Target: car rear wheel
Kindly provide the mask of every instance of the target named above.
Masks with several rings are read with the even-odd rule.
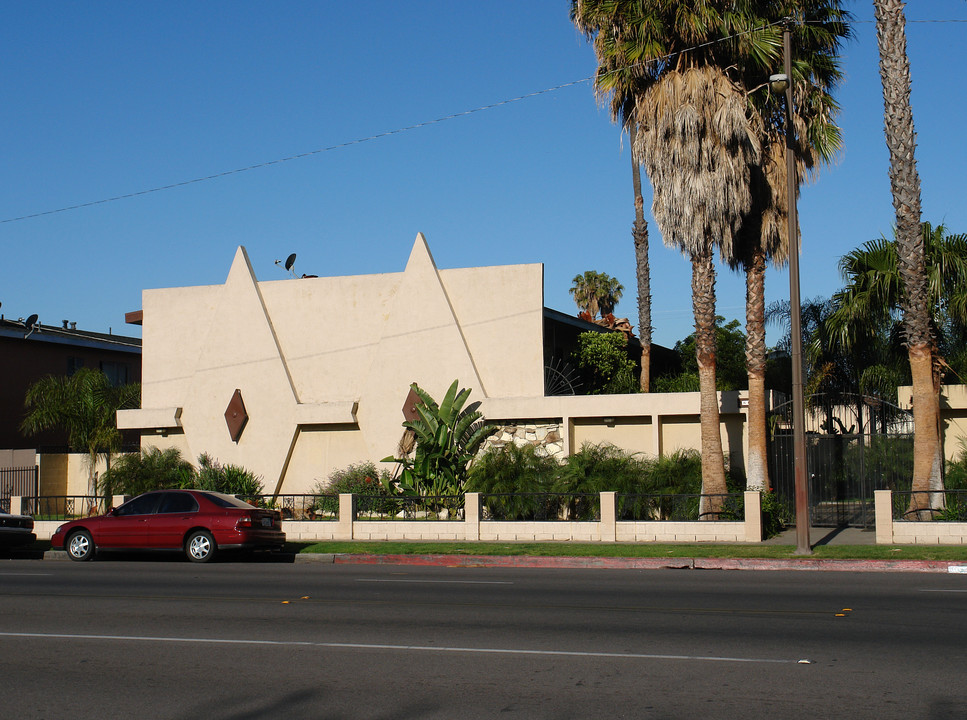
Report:
[[[85,561],[90,560],[93,556],[95,548],[93,540],[89,532],[85,530],[79,530],[70,535],[65,544],[69,558],[75,561]]]
[[[214,557],[216,550],[216,544],[211,534],[208,531],[202,530],[192,532],[188,537],[185,544],[185,551],[189,561],[202,563],[210,561]]]

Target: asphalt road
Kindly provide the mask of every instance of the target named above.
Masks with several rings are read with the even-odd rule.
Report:
[[[109,560],[90,563],[0,560],[0,718],[124,718],[488,718],[503,715],[534,718],[966,718],[967,575],[869,573],[485,569],[227,562],[204,566],[178,561]]]

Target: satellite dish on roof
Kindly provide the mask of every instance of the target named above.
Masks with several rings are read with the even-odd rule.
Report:
[[[275,260],[274,265],[284,265],[285,270],[289,272],[294,277],[298,277],[292,269],[294,265],[296,257],[296,253],[292,253],[285,259],[284,263],[279,260]]]
[[[28,330],[24,337],[25,339],[31,335],[35,331],[33,330],[39,329],[38,320],[38,314],[30,314],[24,322],[25,328]]]

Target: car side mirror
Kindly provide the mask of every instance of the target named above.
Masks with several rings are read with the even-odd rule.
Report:
[[[112,516],[116,516],[117,514],[117,508],[113,507],[108,508],[107,515]]]

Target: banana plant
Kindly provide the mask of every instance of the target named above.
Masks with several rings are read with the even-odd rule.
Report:
[[[402,469],[396,480],[384,479],[384,485],[404,495],[432,496],[453,496],[462,493],[466,479],[468,465],[487,436],[493,432],[494,427],[485,423],[475,404],[464,407],[471,389],[458,389],[459,380],[454,380],[440,404],[414,382],[411,386],[419,398],[415,408],[418,418],[402,424],[415,434],[416,446],[413,457],[386,457],[383,462],[398,462]]]

